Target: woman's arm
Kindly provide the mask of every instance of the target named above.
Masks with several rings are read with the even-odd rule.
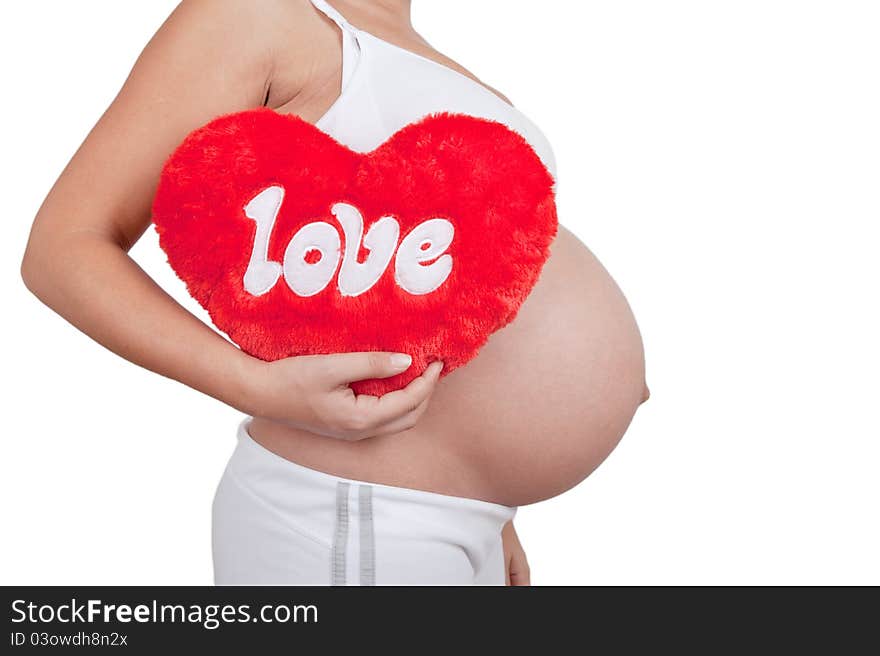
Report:
[[[399,430],[412,426],[424,410],[440,369],[435,365],[404,390],[376,398],[354,396],[345,384],[353,380],[394,375],[409,366],[387,353],[295,358],[267,364],[244,354],[180,306],[154,283],[126,253],[149,226],[152,200],[164,162],[188,132],[216,116],[262,105],[271,78],[275,44],[284,43],[288,51],[306,42],[289,12],[301,11],[295,3],[230,0],[184,0],[145,48],[120,92],[57,180],[36,216],[22,265],[22,278],[37,297],[82,331],[127,360],[204,392],[247,413],[273,418],[324,434],[353,439]],[[308,53],[303,50],[302,83],[307,83]]]

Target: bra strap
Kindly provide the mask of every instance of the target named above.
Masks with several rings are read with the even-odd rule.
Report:
[[[342,58],[341,73],[342,81],[341,85],[342,91],[346,88],[362,56],[361,49],[360,32],[347,21],[344,16],[324,0],[310,0],[313,6],[319,11],[335,22],[342,32]]]
[[[353,32],[357,30],[349,23],[341,13],[334,8],[325,0],[310,0],[314,7],[333,21],[344,31],[348,31]]]

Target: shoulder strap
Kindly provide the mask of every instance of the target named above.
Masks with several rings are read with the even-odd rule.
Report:
[[[343,31],[355,31],[355,29],[345,18],[341,13],[334,8],[325,0],[310,0],[314,7],[336,23]]]
[[[344,16],[324,0],[311,0],[312,5],[319,11],[335,22],[342,32],[342,90],[346,88],[361,58],[361,46],[360,31],[349,23]]]

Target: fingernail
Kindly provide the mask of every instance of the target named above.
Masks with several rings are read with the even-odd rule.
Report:
[[[391,355],[391,362],[393,367],[401,370],[409,368],[412,363],[412,356],[405,354],[398,354],[400,353]]]

